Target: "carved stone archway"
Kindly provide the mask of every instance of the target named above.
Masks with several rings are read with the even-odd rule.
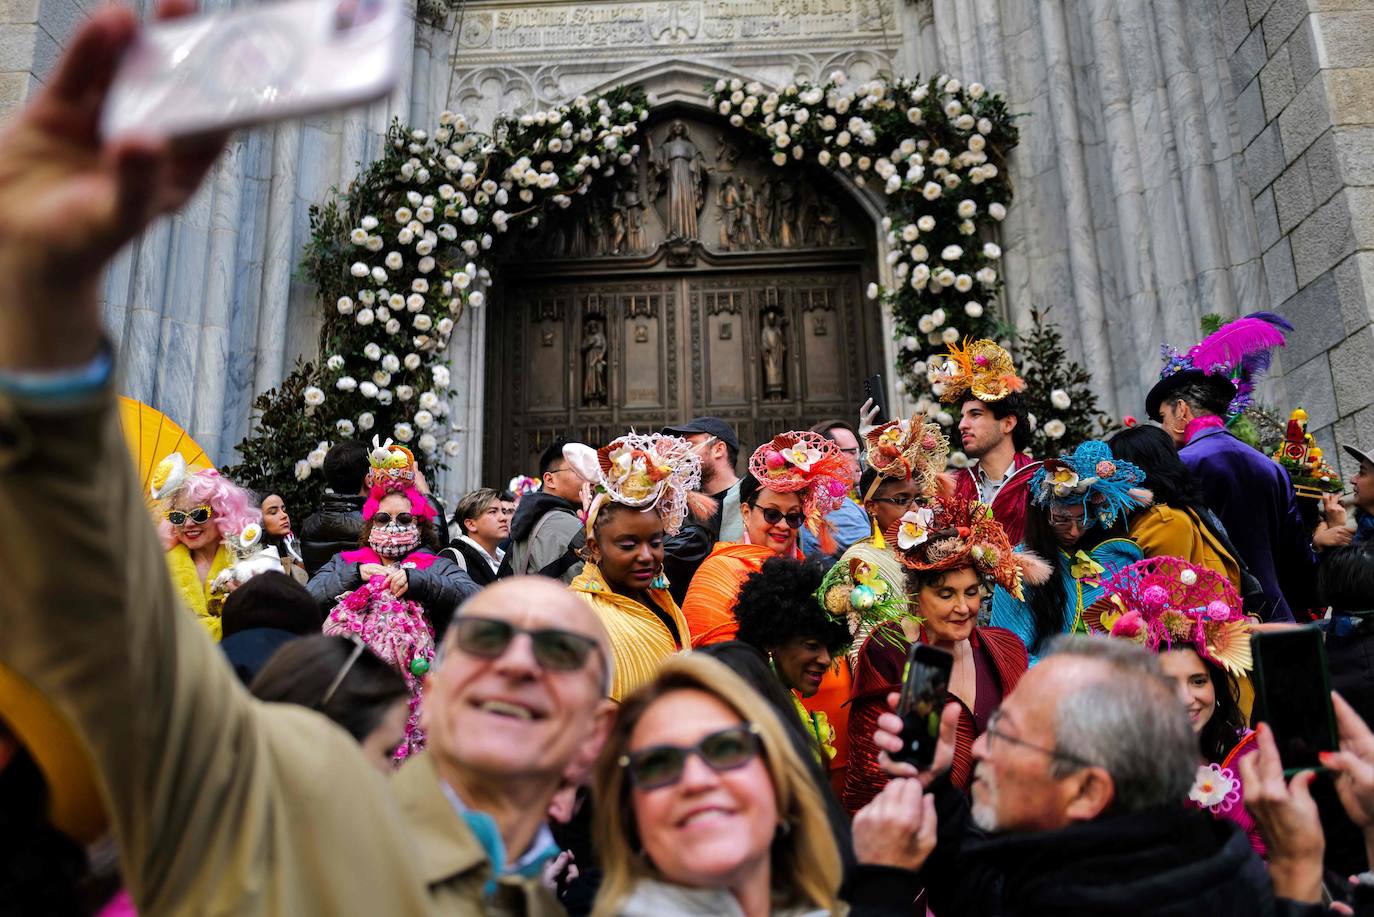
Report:
[[[698,67],[661,70],[650,86],[659,100],[641,136],[641,155],[612,181],[546,220],[541,232],[512,244],[498,278],[486,334],[484,480],[532,471],[539,452],[556,437],[600,443],[629,428],[651,429],[698,413],[730,419],[746,446],[787,428],[809,425],[825,417],[850,418],[861,400],[861,380],[891,364],[890,328],[863,292],[869,282],[882,279],[878,203],[819,167],[791,163],[781,168],[766,160],[753,138],[680,95],[689,81],[700,95],[705,74]]]

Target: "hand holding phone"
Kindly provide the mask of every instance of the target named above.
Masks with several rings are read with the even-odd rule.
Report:
[[[900,738],[903,748],[890,756],[894,761],[910,763],[920,769],[928,768],[934,759],[941,732],[941,724],[953,663],[953,655],[947,650],[921,643],[913,643],[904,668],[903,684],[896,712],[903,722]]]
[[[1252,637],[1253,673],[1256,719],[1267,724],[1272,733],[1285,774],[1291,775],[1301,770],[1322,768],[1318,755],[1338,750],[1323,632],[1316,627],[1309,625],[1255,633]]]

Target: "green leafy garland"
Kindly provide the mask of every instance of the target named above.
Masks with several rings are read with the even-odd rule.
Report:
[[[809,160],[887,195],[884,221],[895,285],[887,289],[871,284],[867,294],[891,310],[900,346],[898,356],[899,385],[917,399],[917,407],[948,425],[952,420],[928,391],[945,347],[962,339],[999,338],[1008,330],[997,321],[993,304],[1003,284],[1000,268],[1001,249],[992,238],[1013,197],[1005,159],[1019,135],[1002,97],[973,82],[967,86],[944,74],[930,81],[873,79],[848,91],[844,73],[836,71],[820,84],[801,82],[767,94],[758,83],[718,80],[711,94],[712,105],[734,125],[748,129],[767,141],[774,164]]]
[[[279,493],[292,509],[317,506],[325,484],[317,472],[332,441],[373,435],[407,444],[427,471],[458,453],[457,429],[447,419],[451,377],[443,352],[464,309],[484,306],[496,240],[509,230],[535,227],[549,208],[565,208],[596,181],[631,163],[640,151],[634,138],[649,109],[643,90],[619,87],[601,96],[583,97],[548,111],[497,120],[490,135],[472,131],[461,116],[443,112],[433,133],[392,124],[385,155],[367,167],[343,195],[334,190],[328,203],[310,208],[311,234],[301,267],[327,305],[319,339],[320,363],[299,363],[279,387],[257,397],[258,428],[237,446],[242,461],[224,472],[243,485]]]

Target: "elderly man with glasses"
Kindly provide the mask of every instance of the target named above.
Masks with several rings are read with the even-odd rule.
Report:
[[[176,150],[148,139],[106,144],[98,139],[99,108],[117,62],[140,29],[131,10],[106,5],[77,30],[40,94],[0,132],[0,265],[0,574],[7,586],[0,608],[0,663],[48,698],[71,723],[99,776],[100,796],[119,848],[123,879],[139,913],[414,914],[562,913],[536,875],[549,851],[543,813],[561,783],[578,779],[599,749],[611,717],[605,634],[591,610],[553,580],[506,579],[463,607],[428,678],[423,718],[429,750],[412,758],[388,781],[378,776],[349,734],[317,712],[252,700],[200,626],[180,608],[120,432],[111,346],[101,327],[97,277],[105,262],[153,218],[185,203],[213,163],[221,141],[204,139]],[[168,2],[162,12],[187,12],[188,3]],[[69,549],[56,560],[46,546],[56,543]]]
[[[933,767],[920,775],[911,764],[885,762],[892,776],[919,776],[933,797],[938,831],[934,851],[920,868],[931,910],[943,917],[963,915],[1238,915],[1305,913],[1301,908],[1286,912],[1276,901],[1265,869],[1238,825],[1186,804],[1197,767],[1197,744],[1175,685],[1161,673],[1156,656],[1131,643],[1078,636],[1055,638],[1044,661],[1025,675],[993,716],[972,749],[976,763],[971,804],[942,773],[953,759],[952,730],[944,729]],[[886,753],[901,750],[901,719],[889,712],[880,719],[875,741]]]

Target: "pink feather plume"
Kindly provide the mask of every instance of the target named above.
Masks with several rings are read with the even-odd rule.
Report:
[[[1188,355],[1195,367],[1206,372],[1219,365],[1234,369],[1247,355],[1285,345],[1285,337],[1282,329],[1262,318],[1244,317],[1228,323],[1202,341],[1190,350]]]

